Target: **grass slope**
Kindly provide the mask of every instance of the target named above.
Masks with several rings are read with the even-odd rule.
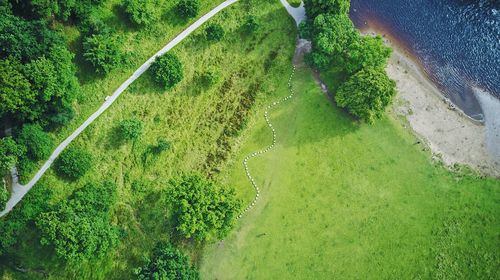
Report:
[[[184,66],[184,79],[173,89],[166,92],[153,83],[151,76],[147,73],[140,78],[117,100],[115,104],[81,134],[72,145],[84,148],[91,152],[94,158],[94,166],[86,175],[77,181],[72,182],[59,179],[51,169],[34,188],[50,188],[53,193],[49,203],[55,204],[89,181],[113,180],[118,186],[118,202],[114,210],[114,221],[122,230],[121,244],[104,259],[68,265],[63,265],[55,258],[51,248],[40,247],[37,232],[31,222],[19,237],[20,241],[3,260],[18,263],[29,269],[38,269],[49,273],[48,279],[131,279],[133,268],[140,266],[158,240],[168,240],[172,238],[167,207],[161,198],[167,182],[172,176],[185,172],[211,173],[217,180],[217,169],[222,168],[230,157],[232,149],[238,146],[238,135],[246,125],[246,120],[253,112],[253,107],[269,95],[275,95],[274,86],[287,72],[296,34],[295,26],[279,2],[241,0],[209,21],[221,23],[227,34],[221,42],[213,43],[205,41],[203,26],[172,51],[179,56]],[[84,88],[86,100],[80,113],[91,111],[93,104],[99,104],[129,73],[121,72],[101,80],[90,82]],[[132,143],[122,143],[116,136],[116,126],[120,121],[132,117],[138,118],[144,122],[144,132],[139,141]],[[126,35],[136,37],[129,46],[137,50],[141,61],[163,45],[168,36],[159,38],[154,34],[139,33]],[[159,137],[164,137],[172,143],[172,149],[162,154],[157,158],[144,157],[150,146],[156,144]],[[262,25],[254,35],[245,35],[241,27],[249,14],[254,14]],[[26,279],[40,278],[41,274],[34,271],[25,274],[17,273],[0,264],[0,274],[7,278]],[[202,85],[200,76],[209,69],[217,73],[220,78],[218,83],[210,87]],[[189,243],[181,244],[196,262],[201,252],[201,248]],[[147,56],[142,47],[152,51]],[[72,128],[68,126],[60,135]],[[171,29],[168,34],[175,34]]]
[[[500,181],[493,179],[480,179],[473,175],[454,174],[439,166],[432,165],[428,153],[423,152],[413,136],[392,118],[383,119],[372,126],[356,123],[332,104],[320,91],[309,70],[302,69],[297,72],[293,83],[299,96],[275,110],[271,116],[277,132],[277,149],[249,162],[252,173],[261,187],[261,199],[253,210],[239,222],[238,228],[223,242],[210,246],[202,262],[202,274],[204,279],[416,279],[420,278],[457,279],[498,279],[500,262],[499,253]],[[236,162],[226,171],[228,184],[237,186],[251,200],[253,193],[240,162],[244,156],[268,144],[272,137],[261,116],[255,122]],[[286,82],[288,75],[280,79],[279,95],[287,95]]]

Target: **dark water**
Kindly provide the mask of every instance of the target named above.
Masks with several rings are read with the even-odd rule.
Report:
[[[359,0],[351,0],[351,16],[357,27],[362,29],[367,26],[382,28],[406,47],[419,61],[424,68],[428,76],[433,80],[443,93],[467,114],[475,119],[482,120],[482,111],[472,91],[472,87],[477,86],[500,98],[500,0]]]

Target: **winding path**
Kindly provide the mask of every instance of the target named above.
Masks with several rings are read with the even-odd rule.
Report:
[[[17,173],[15,169],[12,170],[12,193],[10,198],[6,205],[6,208],[0,213],[0,217],[4,216],[13,209],[40,179],[49,168],[55,160],[66,147],[97,118],[113,104],[116,100],[125,90],[131,84],[145,72],[151,65],[157,57],[162,55],[167,52],[178,44],[195,30],[208,20],[225,8],[238,1],[239,0],[227,0],[222,3],[201,17],[172,40],[143,64],[103,103],[99,109],[95,112],[54,150],[54,151],[33,178],[25,185],[21,185],[18,181]]]

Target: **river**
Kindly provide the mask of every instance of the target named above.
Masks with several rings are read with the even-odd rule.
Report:
[[[472,118],[480,121],[484,121],[484,114],[472,88],[480,88],[500,100],[500,0],[351,0],[350,16],[357,27],[362,30],[370,29],[382,33],[391,38],[420,64],[428,77],[437,85],[441,92]]]

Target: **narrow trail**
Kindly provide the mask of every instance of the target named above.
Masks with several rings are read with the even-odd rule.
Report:
[[[252,175],[248,166],[248,161],[253,158],[260,156],[263,154],[268,152],[274,148],[276,144],[276,131],[271,122],[269,116],[269,111],[284,102],[289,100],[295,96],[294,90],[292,86],[292,80],[296,69],[296,65],[293,65],[292,72],[289,77],[288,82],[288,88],[290,94],[274,102],[267,106],[264,115],[265,120],[267,125],[270,129],[272,133],[272,144],[267,147],[267,148],[257,151],[246,156],[243,161],[243,164],[247,177],[255,190],[255,195],[253,200],[240,214],[237,218],[242,218],[245,213],[253,208],[258,200],[260,194],[260,190]]]
[[[163,55],[178,44],[194,31],[200,27],[204,23],[221,11],[239,0],[226,0],[210,11],[201,17],[185,29],[172,40],[140,66],[108,99],[87,119],[72,133],[62,142],[56,148],[47,160],[37,172],[31,180],[25,185],[21,185],[18,181],[17,171],[14,167],[11,172],[13,181],[11,196],[6,205],[5,209],[0,212],[0,217],[4,216],[14,208],[40,179],[53,163],[63,150],[93,122],[112,105],[121,94],[138,78],[148,69],[158,56]]]

